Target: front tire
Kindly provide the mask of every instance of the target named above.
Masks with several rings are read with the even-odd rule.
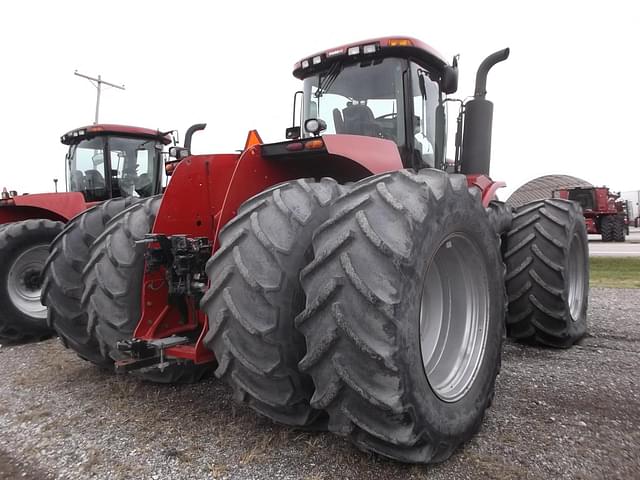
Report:
[[[588,326],[586,321],[589,285],[588,271],[588,245],[584,219],[579,205],[574,202],[560,199],[547,199],[533,202],[517,208],[514,214],[512,226],[506,237],[504,245],[504,257],[507,269],[506,283],[509,300],[507,323],[507,333],[513,339],[559,348],[568,348],[585,334]]]
[[[47,310],[40,300],[42,284],[41,277],[49,251],[49,245],[65,226],[62,222],[40,219],[31,219],[3,225],[0,229],[0,287],[0,305],[2,309],[0,316],[0,340],[21,341],[44,338],[53,335],[53,330],[46,324]]]
[[[310,405],[328,411],[330,431],[349,437],[359,448],[405,462],[426,463],[444,461],[460,444],[468,440],[480,427],[485,410],[493,397],[495,379],[499,370],[504,324],[504,284],[498,237],[479,198],[468,190],[466,177],[435,170],[410,171],[405,170],[362,180],[336,202],[331,218],[315,233],[313,242],[315,258],[300,275],[307,298],[306,309],[295,321],[306,339],[307,353],[300,363],[300,369],[313,377],[316,389]]]

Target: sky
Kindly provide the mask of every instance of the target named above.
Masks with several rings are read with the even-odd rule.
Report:
[[[207,122],[207,129],[194,137],[193,153],[226,153],[242,148],[248,129],[258,129],[264,141],[281,141],[291,121],[293,93],[302,85],[291,74],[294,62],[318,51],[357,40],[389,35],[406,35],[419,38],[449,58],[460,53],[460,88],[453,97],[463,98],[472,94],[476,68],[485,56],[501,48],[511,47],[511,57],[491,70],[487,85],[487,98],[495,103],[491,177],[508,182],[503,196],[534,177],[551,173],[574,175],[598,185],[606,185],[615,190],[640,190],[640,151],[634,143],[640,136],[640,55],[640,6],[631,1],[436,1],[357,1],[287,2],[139,1],[79,2],[61,0],[4,2],[0,38],[0,127],[5,139],[0,185],[23,192],[52,191],[55,176],[63,187],[65,147],[58,140],[65,131],[94,122],[95,89],[88,81],[73,75],[74,70],[125,86],[127,90],[105,89],[101,98],[100,121],[179,131],[181,139],[191,123]]]

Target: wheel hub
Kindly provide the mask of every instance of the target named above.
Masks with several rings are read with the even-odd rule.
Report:
[[[30,270],[25,273],[23,279],[23,283],[26,289],[33,291],[40,291],[42,284],[41,275],[41,271],[37,270]]]
[[[482,253],[473,240],[465,234],[455,233],[445,238],[428,264],[422,291],[420,314],[420,345],[424,372],[435,394],[443,401],[454,402],[463,397],[471,387],[484,357],[489,319],[489,295],[488,274]]]
[[[48,255],[48,245],[37,245],[24,250],[15,260],[9,270],[7,280],[7,288],[9,297],[15,308],[24,314],[31,317],[41,319],[46,318],[47,312],[46,308],[41,303],[40,298],[42,283],[41,274]]]

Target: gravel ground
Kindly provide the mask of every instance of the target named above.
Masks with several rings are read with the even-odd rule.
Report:
[[[340,438],[327,433],[303,433],[272,424],[243,407],[234,404],[228,389],[213,378],[196,385],[180,387],[158,386],[100,371],[63,348],[57,340],[0,348],[0,432],[0,478],[53,479],[215,479],[313,479],[336,478],[379,479],[437,479],[496,478],[500,479],[599,478],[640,478],[640,290],[592,289],[590,304],[590,334],[578,346],[566,351],[539,349],[507,343],[494,403],[487,415],[480,433],[445,463],[429,467],[402,465],[362,453]]]

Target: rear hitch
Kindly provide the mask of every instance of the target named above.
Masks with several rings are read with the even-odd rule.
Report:
[[[119,360],[115,362],[115,369],[116,373],[126,373],[134,370],[147,369],[159,369],[161,372],[172,364],[179,363],[178,359],[166,358],[164,352],[167,348],[192,342],[188,337],[172,336],[164,338],[151,340],[146,340],[135,338],[117,342],[116,347],[118,351],[130,356],[130,358]]]
[[[207,287],[207,277],[205,271],[206,262],[211,257],[212,245],[207,237],[190,238],[185,235],[176,235],[168,236],[160,234],[148,234],[139,243],[146,243],[148,247],[145,253],[146,268],[147,272],[153,272],[164,266],[166,270],[166,278],[169,296],[181,296],[186,295],[195,297],[197,305]]]

